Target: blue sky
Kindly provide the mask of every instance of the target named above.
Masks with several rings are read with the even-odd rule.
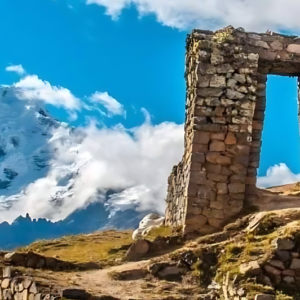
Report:
[[[71,122],[65,109],[47,106],[51,113],[60,120],[68,122],[75,126],[85,125],[87,116],[97,118],[110,127],[121,122],[127,129],[139,125],[144,122],[144,116],[140,109],[144,108],[152,115],[152,123],[157,124],[166,121],[182,124],[184,120],[185,84],[183,76],[184,70],[185,41],[186,35],[191,29],[184,22],[186,15],[194,18],[191,27],[196,21],[204,28],[227,22],[227,17],[217,14],[221,17],[215,21],[208,10],[206,15],[193,17],[191,10],[184,11],[185,15],[180,15],[172,8],[168,14],[160,11],[166,8],[166,1],[153,1],[153,7],[148,7],[147,16],[140,17],[142,8],[137,9],[134,3],[121,12],[118,6],[87,4],[83,1],[23,0],[0,1],[1,16],[0,20],[1,36],[0,61],[0,84],[10,84],[21,80],[16,73],[4,71],[7,66],[21,64],[29,74],[36,74],[40,79],[50,82],[52,86],[60,86],[69,90],[81,100],[97,92],[106,92],[123,105],[126,112],[126,119],[122,114],[111,118],[102,116],[99,112],[83,110],[78,112],[78,118]],[[299,150],[299,127],[297,121],[297,88],[295,79],[275,77],[270,77],[268,87],[268,105],[264,133],[264,138],[260,176],[265,175],[268,168],[276,164],[286,163],[293,173],[300,173]],[[270,29],[282,26],[276,23],[276,13],[270,12],[270,23],[263,22],[260,13],[256,13],[257,23],[248,18],[245,24],[252,28],[259,26]],[[295,27],[296,19],[292,16],[285,19],[287,27]],[[119,13],[117,20],[106,14],[108,8],[114,18]],[[231,24],[245,22],[233,18]],[[98,4],[105,3],[105,0],[98,0]],[[194,1],[187,1],[187,6]],[[231,0],[223,2],[229,4]],[[113,0],[109,3],[117,2]]]
[[[154,17],[149,17],[139,20],[135,9],[130,9],[116,21],[112,21],[110,17],[104,14],[104,9],[96,5],[88,6],[83,3],[79,4],[72,9],[68,7],[65,1],[39,0],[30,0],[31,6],[25,1],[12,0],[0,3],[0,11],[5,12],[0,21],[0,27],[6,29],[2,31],[2,40],[6,46],[1,47],[0,54],[0,82],[8,84],[18,80],[16,74],[10,74],[3,71],[8,64],[22,64],[29,74],[34,74],[56,86],[61,86],[71,90],[74,95],[81,98],[97,91],[107,92],[124,105],[127,112],[126,121],[119,117],[112,120],[106,118],[105,123],[109,125],[120,121],[127,127],[132,127],[143,122],[143,114],[139,113],[142,107],[146,108],[154,118],[152,122],[159,123],[166,120],[182,123],[184,119],[183,106],[184,108],[185,86],[183,78],[184,68],[185,41],[186,33],[161,25],[155,21]],[[52,108],[51,112],[63,120],[67,115]],[[85,121],[82,115],[73,125],[78,125]],[[13,9],[18,5],[18,10]]]

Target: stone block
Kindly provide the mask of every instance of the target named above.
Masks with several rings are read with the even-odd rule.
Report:
[[[295,278],[291,276],[284,276],[283,279],[283,281],[289,284],[293,284],[295,282]]]
[[[206,161],[211,163],[216,164],[217,162],[217,160],[220,154],[217,152],[208,152],[206,155]],[[214,171],[213,173],[215,173]]]
[[[192,122],[195,124],[201,125],[206,124],[207,124],[207,117],[203,116],[197,116],[199,117],[195,116],[197,117],[193,116],[195,117],[191,118]]]
[[[246,180],[246,175],[242,174],[234,174],[229,177],[229,182],[232,183],[240,183],[245,184]]]
[[[205,155],[202,153],[192,153],[191,158],[191,162],[194,163],[192,162],[199,163],[205,163]]]
[[[210,140],[210,132],[196,131],[194,131],[193,134],[193,143],[200,144],[208,144]]]
[[[240,100],[245,98],[245,95],[242,93],[235,91],[231,89],[227,89],[227,90],[226,94],[227,98],[234,100]]]
[[[223,210],[212,209],[208,208],[204,208],[203,211],[203,215],[207,217],[208,218],[224,219],[225,217]]]
[[[248,168],[247,172],[247,176],[252,177],[258,176],[257,175],[257,169],[255,168]]]
[[[213,181],[218,182],[227,183],[228,181],[228,176],[222,175],[220,174],[208,173],[208,179]]]
[[[289,46],[288,44],[287,51],[290,53],[300,54],[300,45],[296,44],[290,44]]]
[[[232,183],[228,185],[228,187],[230,194],[243,193],[245,192],[246,185],[245,184],[237,183]]]
[[[206,186],[203,185],[199,187],[198,192],[198,197],[201,199],[206,199],[210,201],[215,201],[216,197],[216,192],[212,189]]]
[[[237,140],[235,134],[233,132],[229,132],[226,137],[225,142],[226,145],[233,145],[237,143]]]
[[[208,224],[213,227],[217,228],[221,228],[223,226],[224,220],[222,219],[212,218],[208,218]]]
[[[257,181],[257,177],[251,177],[247,176],[246,179],[245,183],[248,185],[256,185]]]
[[[189,225],[193,225],[202,226],[206,224],[207,223],[207,219],[206,217],[202,215],[188,214],[187,214],[185,222],[185,224]]]
[[[7,289],[3,290],[3,300],[12,300],[13,298],[13,297],[12,293],[10,289]]]
[[[191,171],[189,175],[189,178],[190,182],[200,185],[202,184],[206,184],[206,172],[202,171]]]
[[[198,191],[199,190],[199,186],[197,184],[190,182],[188,182],[186,187],[185,196],[190,197],[197,197]]]
[[[234,71],[234,70],[230,64],[226,63],[218,66],[217,67],[217,73],[233,73]]]
[[[238,193],[234,194],[230,194],[231,202],[238,200],[240,200],[237,202],[241,202],[241,200],[244,200],[245,196],[245,194],[243,193]]]
[[[221,88],[215,88],[211,87],[209,88],[198,88],[197,91],[197,95],[205,98],[208,97],[221,97],[223,94],[223,89]]]
[[[276,255],[280,260],[285,262],[289,260],[291,256],[289,251],[279,250],[277,250],[276,253]]]
[[[196,130],[201,131],[214,132],[218,133],[218,132],[222,131],[222,126],[219,124],[204,124],[202,125],[193,125],[193,129]],[[212,113],[213,115],[213,112]]]
[[[212,119],[213,123],[217,124],[221,124],[225,125],[227,122],[225,117],[212,117]]]
[[[235,157],[236,156],[248,156],[250,152],[250,146],[248,145],[227,145],[226,149],[228,153]]]
[[[238,82],[242,84],[246,83],[246,78],[245,74],[239,74],[235,73],[233,76],[234,79]]]
[[[230,124],[229,126],[228,124],[228,131],[231,132],[239,132],[240,130],[240,126],[238,125],[234,125]]]
[[[234,164],[239,165],[243,165],[244,167],[248,167],[249,163],[249,156],[238,156],[234,158],[233,163]]]
[[[201,215],[203,211],[203,209],[201,207],[195,206],[187,206],[187,214]]]
[[[227,156],[223,155],[219,155],[216,162],[221,165],[223,166],[227,166],[231,164],[231,159]],[[223,168],[222,169],[223,171]]]
[[[200,171],[202,170],[202,166],[203,166],[201,163],[191,162],[190,167],[190,171]]]
[[[217,194],[220,195],[224,195],[228,194],[228,187],[226,183],[218,183],[217,186]]]
[[[223,202],[221,201],[214,201],[210,202],[210,208],[213,209],[222,210],[223,208]]]
[[[217,71],[216,67],[208,63],[202,63],[197,66],[196,72],[204,75],[207,74],[215,74]]]
[[[22,293],[22,300],[28,300],[28,298],[29,294],[27,289],[24,289]]]
[[[211,136],[211,140],[217,140],[224,141],[225,139],[225,132],[220,132],[216,133],[212,133]]]
[[[3,278],[11,278],[11,267],[5,267],[3,270]]]
[[[223,63],[224,61],[224,57],[220,55],[212,54],[211,55],[211,64],[214,65],[218,65]]]
[[[292,276],[292,277],[296,276],[295,270],[283,270],[282,273],[283,276]]]
[[[273,241],[273,242],[275,245],[278,251],[281,250],[292,250],[295,246],[295,242],[292,240],[284,238],[279,238]]]
[[[269,265],[266,265],[264,268],[267,273],[273,275],[281,275],[281,270],[277,269],[276,268]]]
[[[296,269],[300,269],[300,259],[296,258],[295,257],[292,261],[290,268],[290,269],[294,269],[295,270]]]
[[[223,165],[221,174],[227,176],[231,175],[231,172],[228,167],[224,166]]]
[[[198,76],[198,82],[197,80],[198,86],[199,87],[203,87],[201,88],[209,87],[210,83],[210,81],[211,75],[201,75],[203,76]]]
[[[210,144],[209,147],[209,151],[216,152],[222,152],[226,150],[225,145],[226,144],[222,141],[217,140],[213,140]]]
[[[208,151],[208,144],[192,144],[191,152],[194,153],[198,153],[196,152],[206,154]]]
[[[271,260],[268,264],[276,268],[283,270],[285,269],[284,263],[280,260]]]
[[[2,280],[1,287],[3,289],[8,289],[10,286],[11,279],[9,278],[5,278]]]
[[[222,165],[218,164],[215,164],[213,163],[208,162],[204,164],[204,166],[205,170],[209,173],[220,174],[222,171]],[[207,158],[211,158],[209,155]]]
[[[213,75],[210,81],[210,87],[214,87],[219,88],[226,87],[226,80],[225,76],[223,76]]]
[[[219,106],[221,103],[219,99],[220,98],[214,97],[207,97],[209,98],[205,98],[204,101],[205,105],[210,106]]]

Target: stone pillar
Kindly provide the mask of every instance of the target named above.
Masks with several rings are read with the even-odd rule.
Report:
[[[259,163],[260,143],[265,103],[265,78],[257,73],[259,55],[251,52],[243,43],[244,33],[235,31],[230,27],[216,32],[194,30],[187,40],[186,72],[187,90],[185,137],[185,153],[182,161],[173,171],[169,179],[169,185],[166,214],[166,224],[173,226],[183,225],[185,233],[196,231],[202,233],[209,233],[220,227],[232,216],[241,211],[245,199],[246,189],[251,194],[251,188],[256,182],[256,169]]]

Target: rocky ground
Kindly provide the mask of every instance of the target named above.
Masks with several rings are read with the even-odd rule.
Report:
[[[156,299],[222,299],[245,300],[300,299],[300,208],[274,211],[246,214],[225,227],[223,231],[189,240],[184,239],[178,232],[171,232],[169,228],[160,227],[150,231],[144,239],[132,242],[132,231],[115,231],[97,232],[93,234],[67,237],[49,241],[40,241],[12,253],[0,252],[1,265],[4,271],[9,267],[14,275],[9,278],[3,276],[2,285],[3,299],[33,300],[62,298],[73,299]],[[277,187],[269,190],[279,194],[297,193],[298,185],[292,185],[288,187]],[[30,292],[29,281],[36,285],[35,293]],[[11,298],[7,297],[9,284],[14,293]],[[16,289],[11,284],[17,280],[21,286]]]

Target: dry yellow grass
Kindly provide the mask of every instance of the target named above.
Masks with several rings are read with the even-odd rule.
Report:
[[[87,262],[100,262],[109,261],[113,262],[118,258],[123,258],[126,252],[127,247],[133,242],[131,237],[132,235],[132,231],[112,231],[99,232],[87,235],[69,236],[58,239],[45,241],[45,240],[37,242],[18,250],[22,252],[27,251],[33,251],[49,257],[57,256],[61,259],[67,261],[80,263]]]

